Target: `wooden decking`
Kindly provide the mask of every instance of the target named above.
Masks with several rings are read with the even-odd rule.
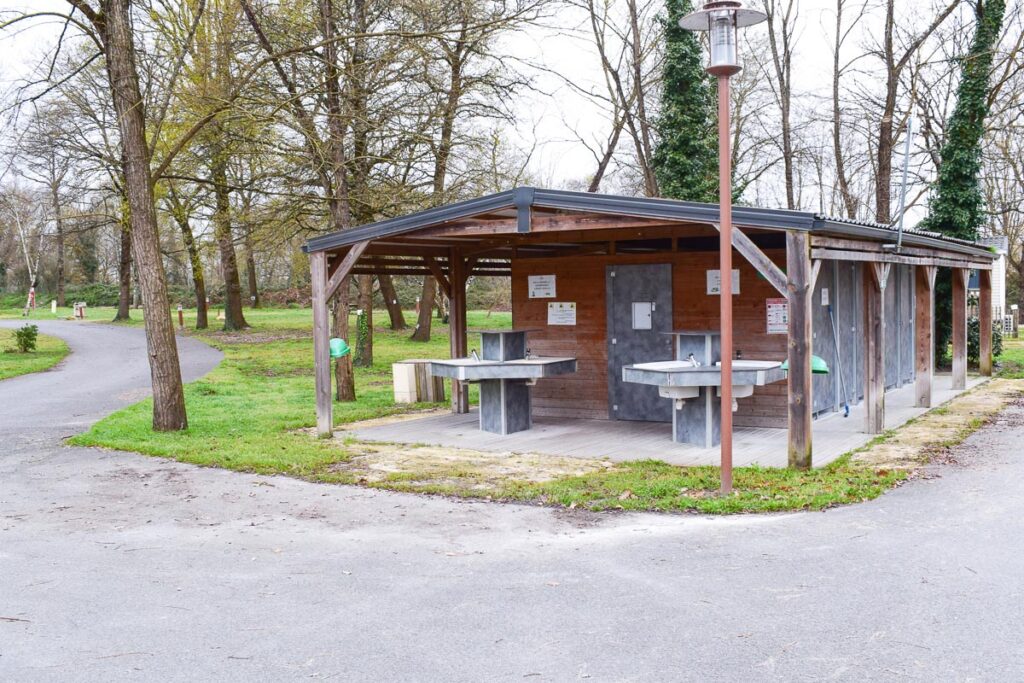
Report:
[[[671,442],[671,424],[603,420],[535,417],[533,429],[506,436],[492,434],[478,430],[478,416],[475,410],[467,415],[446,414],[407,419],[381,425],[361,427],[357,424],[347,429],[348,435],[363,441],[421,444],[497,452],[537,453],[572,457],[607,458],[616,461],[656,459],[683,466],[718,465],[719,448],[707,449]],[[849,418],[833,413],[813,423],[813,465],[823,466],[849,451],[867,443],[873,437],[863,432],[864,414],[862,406],[853,406]],[[734,465],[741,466],[755,464],[772,467],[787,466],[787,436],[785,428],[737,428],[734,433]],[[913,383],[886,393],[885,428],[894,428],[926,411],[913,406],[914,394]],[[934,404],[939,405],[961,393],[951,389],[951,376],[941,375],[935,377]],[[983,382],[982,378],[970,377],[968,383],[969,388]]]

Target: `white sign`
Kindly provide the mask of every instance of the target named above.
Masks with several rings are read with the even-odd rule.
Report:
[[[721,290],[721,283],[720,270],[707,270],[707,295],[719,295]],[[734,296],[740,294],[740,285],[739,270],[734,269],[732,272],[732,293]]]
[[[767,319],[767,334],[788,334],[788,304],[787,299],[783,298],[766,299]]]
[[[828,288],[821,288],[821,306],[829,306],[829,292]]]
[[[548,325],[553,325],[576,326],[576,302],[550,302],[548,305],[548,317],[547,321]]]
[[[528,282],[529,298],[554,298],[556,295],[556,275],[534,275],[528,276]]]

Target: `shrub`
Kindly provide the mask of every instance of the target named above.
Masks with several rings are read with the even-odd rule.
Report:
[[[980,322],[978,317],[971,317],[968,321],[968,337],[967,352],[969,365],[975,367],[979,366],[980,354]],[[994,321],[993,325],[992,342],[993,357],[997,357],[1001,355],[1003,350],[1001,325]]]
[[[36,350],[38,333],[38,326],[33,324],[27,324],[14,331],[15,338],[15,342],[19,352],[24,353],[32,352]]]

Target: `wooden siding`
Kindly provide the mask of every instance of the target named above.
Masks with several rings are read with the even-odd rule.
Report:
[[[608,419],[608,399],[605,281],[605,266],[616,264],[647,263],[670,263],[673,267],[673,328],[678,329],[717,329],[719,322],[719,298],[706,294],[706,270],[718,268],[718,252],[664,252],[656,254],[517,259],[512,262],[513,325],[522,328],[537,328],[528,338],[531,351],[539,355],[568,355],[578,358],[578,370],[575,375],[539,382],[533,393],[534,414],[542,416]],[[740,295],[734,297],[734,327],[735,347],[745,359],[785,360],[787,335],[767,335],[766,330],[766,299],[780,297],[775,288],[738,254],[734,253],[734,267],[740,270]],[[786,418],[786,383],[780,382],[757,388],[753,396],[738,400],[739,409],[734,417],[736,426],[763,427],[784,427]],[[577,326],[547,326],[547,304],[552,301],[577,303]],[[528,275],[556,275],[556,297],[552,299],[528,299]],[[785,264],[785,250],[767,250],[767,254],[782,268]]]

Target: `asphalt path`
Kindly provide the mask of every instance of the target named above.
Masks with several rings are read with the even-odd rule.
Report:
[[[281,680],[306,679],[435,681],[973,680],[1024,680],[1024,409],[1014,407],[955,452],[955,460],[875,501],[819,513],[710,518],[692,515],[595,514],[407,495],[199,468],[141,455],[63,446],[63,438],[145,395],[149,377],[142,331],[95,324],[51,322],[39,327],[68,341],[73,353],[55,370],[0,382],[0,680]],[[180,339],[184,374],[194,379],[217,365],[219,354],[193,339]]]

